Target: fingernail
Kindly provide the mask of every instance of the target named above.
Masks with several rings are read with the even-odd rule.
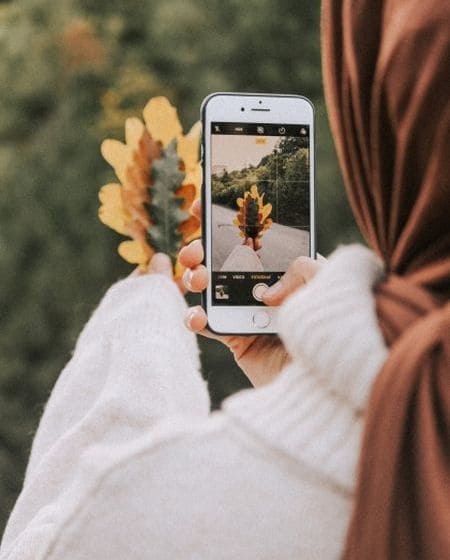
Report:
[[[170,259],[167,254],[161,253],[156,253],[152,258],[149,265],[149,272],[166,274],[171,273],[172,269],[172,264]]]
[[[190,289],[191,288],[191,284],[193,273],[193,272],[190,268],[186,269],[183,275],[183,282],[186,287],[186,288]]]
[[[197,239],[193,241],[192,240],[191,246],[198,246],[202,247],[203,245],[202,239]]]
[[[283,286],[280,280],[267,289],[263,294],[263,300],[267,299],[271,299],[277,296],[282,292]]]
[[[190,309],[192,310],[189,310],[185,318],[185,323],[188,328],[191,328],[191,323],[193,318],[195,314],[196,313],[194,309]]]

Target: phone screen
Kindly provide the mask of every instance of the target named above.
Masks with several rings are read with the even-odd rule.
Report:
[[[310,256],[310,133],[308,125],[211,122],[211,201],[212,305],[253,306],[262,305],[262,292],[282,276],[292,261],[299,256]]]

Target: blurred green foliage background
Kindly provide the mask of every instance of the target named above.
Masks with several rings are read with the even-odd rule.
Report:
[[[72,349],[80,329],[109,285],[131,270],[115,253],[119,238],[97,220],[98,188],[113,178],[111,169],[102,159],[98,147],[105,137],[123,138],[124,118],[139,115],[149,97],[164,94],[177,106],[186,130],[198,117],[201,100],[211,91],[243,91],[301,93],[313,99],[317,112],[317,160],[318,248],[325,255],[339,243],[355,239],[356,232],[346,203],[325,114],[321,80],[319,28],[320,3],[307,0],[19,0],[0,3],[0,517],[2,528],[20,488],[32,438],[49,392]],[[223,397],[247,384],[226,351],[214,342],[202,342],[204,376],[208,379],[214,407],[218,406]]]

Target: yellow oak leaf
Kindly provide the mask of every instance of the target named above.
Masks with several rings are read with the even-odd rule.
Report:
[[[184,181],[185,184],[195,184],[198,197],[200,195],[201,179],[201,166],[199,160],[199,148],[201,140],[202,127],[200,122],[196,122],[192,127],[190,131],[184,136],[178,137],[177,146],[177,152],[184,165],[184,171],[186,175]]]
[[[154,252],[152,250],[149,246],[137,240],[127,240],[120,243],[118,248],[118,252],[121,257],[128,262],[132,264],[137,264],[142,266],[146,266],[150,260]]]
[[[152,138],[162,143],[164,148],[175,138],[182,136],[182,127],[178,118],[177,110],[165,97],[159,96],[151,99],[147,104],[143,112],[144,120],[147,128]]]
[[[273,222],[269,217],[272,210],[272,205],[268,203],[264,205],[263,201],[264,197],[264,192],[261,196],[256,185],[252,185],[249,191],[246,191],[243,196],[236,199],[236,203],[239,209],[237,214],[232,223],[239,228],[239,235],[245,239],[252,239],[261,246],[260,240],[264,232],[272,226]]]
[[[168,181],[167,188],[172,190],[174,201],[173,211],[177,208],[186,212],[187,218],[178,222],[171,238],[180,248],[201,235],[199,220],[188,212],[194,200],[200,195],[201,179],[201,169],[199,159],[199,147],[201,139],[201,125],[197,122],[184,137],[176,109],[162,96],[150,100],[144,110],[145,125],[139,118],[128,118],[125,123],[125,142],[114,140],[106,140],[102,143],[101,151],[104,158],[113,168],[120,182],[106,185],[99,192],[100,203],[99,216],[101,221],[116,231],[131,238],[119,244],[118,253],[128,262],[139,265],[145,270],[155,250],[152,246],[158,247],[165,246],[161,236],[161,220],[169,209],[157,206],[164,200],[171,202],[171,196],[166,194],[164,181]],[[179,279],[182,268],[178,261],[174,262],[175,277]],[[165,162],[158,166],[158,184],[153,182],[157,168],[153,167],[154,162]],[[172,182],[179,175],[179,186]],[[174,211],[171,217],[184,215]],[[177,197],[182,199],[181,208],[176,200]]]
[[[113,168],[119,181],[123,182],[125,179],[125,172],[128,161],[128,150],[126,145],[117,140],[111,139],[106,139],[101,145],[101,153],[104,158]]]
[[[127,233],[127,222],[130,220],[123,206],[121,193],[122,189],[121,185],[114,183],[103,185],[99,193],[99,199],[101,203],[99,210],[99,219],[107,226],[121,234],[126,235]]]

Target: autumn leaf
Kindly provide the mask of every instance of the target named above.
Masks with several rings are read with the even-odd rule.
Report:
[[[244,240],[251,239],[255,242],[254,245],[261,245],[260,240],[264,232],[272,226],[273,221],[269,216],[272,210],[272,206],[270,203],[264,204],[264,193],[260,195],[256,185],[253,185],[250,190],[245,192],[242,198],[238,198],[236,201],[239,210],[236,217],[232,222],[240,229],[240,235]]]
[[[175,109],[166,98],[157,97],[150,100],[144,110],[145,124],[137,118],[128,118],[125,123],[125,143],[112,139],[104,141],[101,148],[103,157],[113,168],[120,183],[111,183],[102,187],[99,193],[100,202],[99,217],[101,221],[119,233],[132,238],[119,244],[118,252],[127,262],[138,264],[145,270],[155,251],[163,251],[170,255],[174,263],[175,278],[180,278],[184,268],[176,261],[180,248],[200,235],[200,222],[189,210],[194,200],[200,195],[201,173],[199,158],[199,147],[201,136],[201,125],[197,122],[185,136]]]

